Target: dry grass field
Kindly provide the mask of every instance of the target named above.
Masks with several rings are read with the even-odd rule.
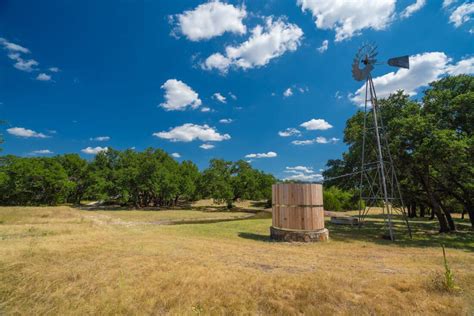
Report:
[[[61,314],[185,314],[256,314],[367,315],[381,314],[402,315],[413,314],[472,315],[474,311],[474,237],[466,221],[458,220],[460,233],[443,236],[436,234],[436,223],[425,220],[414,221],[414,239],[410,240],[403,234],[401,226],[397,226],[398,240],[394,243],[379,238],[381,219],[375,214],[363,228],[327,224],[331,238],[330,242],[309,244],[271,242],[268,237],[271,218],[237,220],[209,223],[189,223],[178,225],[162,225],[161,221],[209,219],[227,219],[249,215],[245,212],[224,212],[206,207],[203,201],[193,206],[193,210],[147,211],[94,211],[66,207],[0,207],[0,315]],[[448,291],[442,287],[444,270],[440,242],[447,244],[447,258],[460,290]]]

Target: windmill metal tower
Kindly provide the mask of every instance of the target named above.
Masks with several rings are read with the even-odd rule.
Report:
[[[361,152],[360,181],[360,194],[359,223],[362,224],[370,210],[375,207],[383,207],[384,223],[388,232],[387,236],[391,241],[395,239],[393,228],[393,216],[396,212],[401,215],[406,224],[408,232],[411,238],[411,229],[406,214],[400,187],[390,152],[383,122],[371,73],[377,63],[377,46],[370,44],[364,44],[358,51],[353,61],[352,68],[353,78],[358,81],[365,81],[365,97],[364,110],[363,137]],[[401,68],[409,68],[409,56],[402,56],[387,60],[388,65]],[[361,201],[365,202],[363,207]]]

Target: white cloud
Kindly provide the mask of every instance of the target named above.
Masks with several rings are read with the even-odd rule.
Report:
[[[252,31],[251,37],[246,41],[237,46],[227,46],[225,49],[225,56],[220,53],[215,53],[208,57],[202,65],[203,69],[209,70],[216,69],[224,73],[228,71],[230,67],[247,69],[264,66],[270,62],[270,60],[280,56],[289,51],[295,51],[300,44],[303,32],[297,25],[284,22],[282,19],[274,20],[270,17],[268,17],[264,26],[258,25]]]
[[[466,2],[459,6],[455,9],[452,12],[449,18],[449,21],[454,24],[455,27],[458,27],[467,22],[471,19],[470,15],[474,14],[474,3],[470,3]]]
[[[49,71],[56,73],[60,71],[61,70],[57,67],[51,67],[50,66]]]
[[[106,147],[102,147],[96,146],[98,147],[88,147],[81,150],[81,152],[85,153],[86,154],[98,154],[100,152],[106,151],[109,149]]]
[[[468,74],[473,74],[474,72],[474,57],[471,57],[460,61],[456,64],[452,65],[448,65],[446,68],[447,73],[451,75]]]
[[[332,128],[333,126],[323,119],[310,119],[312,120],[300,124],[300,126],[305,128],[308,130],[326,130]]]
[[[306,174],[302,172],[300,173],[296,173],[289,176],[284,179],[285,180],[291,181],[291,180],[295,181],[310,182],[318,182],[323,180],[323,178],[321,174]]]
[[[43,81],[49,81],[51,80],[51,76],[46,74],[47,73],[40,73],[36,78],[36,80]]]
[[[285,172],[296,173],[301,173],[299,172],[308,173],[314,173],[314,171],[312,167],[300,166],[297,166],[293,167],[286,167],[286,168]]]
[[[292,144],[297,145],[310,145],[314,143],[316,141],[312,140],[295,140],[291,142]]]
[[[53,152],[47,149],[44,149],[40,150],[35,150],[30,153],[32,155],[42,155],[53,154]]]
[[[183,82],[179,80],[175,79],[168,79],[160,88],[165,89],[165,93],[164,97],[167,102],[163,103],[159,105],[167,111],[176,111],[174,110],[182,111],[189,107],[195,109],[199,107],[203,102],[199,99],[199,95],[193,89]]]
[[[330,1],[324,0],[297,0],[297,3],[303,11],[308,10],[312,13],[317,28],[322,29],[332,29],[336,31],[335,41],[342,41],[353,36],[360,35],[362,30],[369,28],[376,30],[381,30],[386,28],[394,18],[395,6],[396,0],[359,0],[355,1],[339,0],[334,0]]]
[[[325,52],[328,48],[329,41],[328,40],[324,40],[319,48],[316,49],[321,53]]]
[[[235,95],[231,92],[229,92],[229,96],[234,100],[237,100],[237,96]]]
[[[443,3],[443,8],[447,8],[448,7],[452,4],[456,2],[458,0],[444,0]]]
[[[233,122],[233,120],[229,118],[227,119],[223,119],[219,120],[219,123],[225,124],[229,124]]]
[[[208,150],[214,148],[215,146],[211,144],[203,144],[199,146],[201,148],[205,150]]]
[[[292,89],[291,88],[287,88],[283,93],[284,98],[285,97],[289,97],[293,95]]]
[[[110,137],[108,136],[97,136],[99,137],[90,138],[91,141],[109,141],[110,139]]]
[[[36,60],[30,59],[26,60],[22,58],[21,54],[28,54],[31,52],[26,48],[14,43],[10,42],[3,38],[0,38],[0,43],[8,53],[8,57],[16,62],[14,65],[14,67],[22,71],[30,72],[37,69],[34,68],[39,64]]]
[[[321,144],[335,143],[340,140],[337,138],[333,138],[335,137],[328,139],[324,137],[320,136],[318,137],[316,137],[315,142]]]
[[[207,107],[202,107],[200,111],[203,112],[211,112],[212,111],[211,108]]]
[[[198,125],[190,123],[183,124],[185,125],[175,127],[166,132],[164,131],[155,133],[152,135],[160,138],[169,140],[175,142],[190,142],[194,140],[209,141],[220,141],[227,140],[231,138],[229,134],[222,134],[218,133],[215,129],[206,125]]]
[[[223,34],[227,32],[242,34],[246,33],[246,28],[242,21],[247,16],[245,6],[239,7],[235,7],[230,4],[223,3],[219,1],[210,1],[210,2],[197,6],[194,10],[190,10],[177,15],[177,30],[192,41],[206,40]]]
[[[172,153],[171,156],[175,158],[179,158],[182,156],[180,154],[175,152],[176,153]]]
[[[315,173],[312,167],[300,166],[297,166],[293,167],[286,167],[284,171],[286,173],[290,173],[292,174],[284,178],[284,180],[303,181],[307,182],[310,181],[321,181],[322,179],[322,175],[320,174]]]
[[[46,138],[51,137],[41,133],[39,133],[35,131],[21,127],[15,127],[11,128],[8,128],[7,131],[9,134],[20,137],[29,138]]]
[[[213,98],[222,103],[226,103],[226,99],[223,95],[218,92],[213,94]]]
[[[10,42],[3,38],[0,38],[0,45],[3,45],[5,49],[9,51],[10,52],[17,52],[26,54],[31,52],[26,48],[17,44]]]
[[[336,99],[341,99],[342,97],[342,95],[340,91],[336,91],[335,96]]]
[[[409,17],[414,13],[420,10],[426,4],[426,0],[416,0],[416,2],[406,7],[400,14],[401,18],[407,18]]]
[[[24,60],[19,56],[14,59],[16,62],[14,65],[15,68],[22,71],[29,72],[36,70],[35,67],[36,66],[39,64],[38,62],[32,59],[26,60]],[[8,56],[11,58],[11,55]]]
[[[278,134],[279,136],[284,137],[297,136],[301,135],[301,132],[298,130],[294,128],[288,128],[283,131],[279,131]]]
[[[452,61],[444,52],[428,52],[426,53],[418,54],[410,57],[410,69],[398,69],[398,70],[373,79],[378,98],[385,98],[398,90],[404,90],[408,95],[412,96],[416,95],[419,88],[426,86],[431,82],[436,80],[444,75],[449,74],[453,75],[463,73],[468,74],[472,74],[474,68],[473,64],[474,60],[472,57],[460,61],[456,64],[448,64]],[[364,101],[365,89],[365,85],[357,90],[350,98],[355,104],[362,105]]]
[[[306,145],[311,145],[315,143],[321,144],[336,143],[340,140],[339,139],[334,137],[329,139],[326,138],[321,136],[319,136],[314,139],[306,140],[295,140],[291,142],[292,144],[297,145],[303,146]]]
[[[220,53],[214,53],[208,57],[202,65],[202,68],[208,70],[217,69],[223,73],[227,73],[228,69],[232,63],[231,59],[230,59],[226,57]]]
[[[253,154],[255,153],[245,155],[245,158],[272,158],[277,157],[277,153],[270,151],[271,152],[263,153],[259,153]]]

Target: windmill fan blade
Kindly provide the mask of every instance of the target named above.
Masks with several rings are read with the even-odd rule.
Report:
[[[407,55],[408,56],[403,56],[392,58],[391,57],[388,61],[388,65],[396,67],[409,69],[409,56]]]

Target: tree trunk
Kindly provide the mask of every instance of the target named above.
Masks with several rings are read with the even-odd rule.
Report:
[[[450,229],[451,231],[455,231],[456,229],[454,221],[449,210],[438,200],[438,202],[440,206],[441,209],[445,215]]]
[[[411,212],[411,216],[409,217],[413,218],[417,217],[416,210],[416,203],[414,202],[410,204]]]
[[[471,228],[474,229],[474,205],[471,205],[468,203],[464,204],[463,205],[463,213],[466,212],[468,213],[471,224]]]
[[[431,189],[431,185],[427,176],[423,174],[420,178],[423,186],[427,194],[432,210],[432,217],[436,216],[439,222],[440,227],[439,232],[441,233],[450,231],[450,228],[447,220],[439,205],[436,197],[435,196],[435,192]]]
[[[424,218],[423,217],[425,216],[425,206],[424,204],[420,204],[420,217]]]

